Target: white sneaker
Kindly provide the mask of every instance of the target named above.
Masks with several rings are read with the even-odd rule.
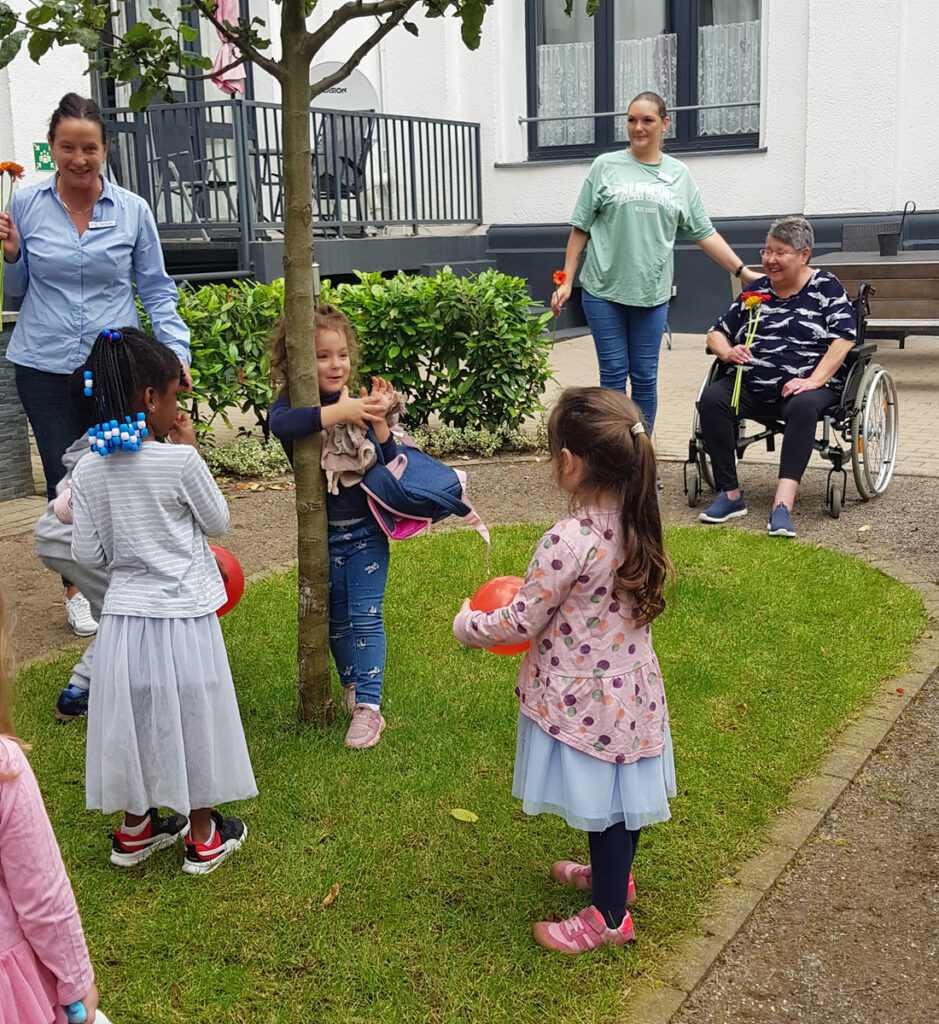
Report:
[[[68,622],[74,633],[81,638],[94,635],[98,629],[98,623],[92,615],[89,602],[81,592],[77,592],[72,598],[66,599],[65,605]]]

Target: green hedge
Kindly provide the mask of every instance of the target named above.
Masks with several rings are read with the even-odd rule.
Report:
[[[354,325],[362,347],[362,377],[375,373],[388,378],[408,399],[408,423],[423,425],[436,412],[442,423],[460,428],[481,429],[512,428],[541,408],[540,398],[551,375],[548,359],[551,344],[542,334],[550,315],[534,316],[524,280],[492,271],[460,278],[447,268],[432,277],[410,276],[400,272],[387,280],[380,273],[358,274],[358,284],[324,285],[322,298],[342,308]]]
[[[542,334],[550,314],[535,316],[523,280],[492,271],[459,279],[448,268],[431,278],[400,273],[387,279],[378,274],[360,274],[358,283],[333,285],[324,280],[321,299],[341,308],[354,324],[362,349],[361,377],[377,374],[387,378],[407,397],[409,425],[423,426],[435,412],[443,424],[471,430],[513,428],[542,408],[540,399],[550,375],[548,359],[551,344]],[[224,410],[234,407],[253,413],[267,438],[269,409],[273,396],[266,345],[270,329],[283,310],[284,284],[282,278],[268,285],[240,281],[180,288],[179,313],[191,332],[193,390],[189,402],[194,421],[204,430],[218,417],[230,425]],[[146,330],[150,324],[140,310]]]

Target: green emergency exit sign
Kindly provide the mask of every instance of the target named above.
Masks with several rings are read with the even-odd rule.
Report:
[[[36,170],[43,171],[55,170],[55,164],[51,154],[50,146],[48,142],[34,142],[33,146],[35,165]]]

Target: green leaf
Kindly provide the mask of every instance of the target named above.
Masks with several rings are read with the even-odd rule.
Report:
[[[35,63],[39,63],[40,59],[51,47],[55,40],[55,33],[49,30],[37,29],[31,34],[28,47],[30,57]]]
[[[179,24],[179,33],[186,42],[194,42],[198,37],[198,29],[186,23]]]
[[[474,823],[479,820],[476,814],[468,810],[461,808],[453,808],[450,812],[451,816],[458,820],[465,822]]]
[[[0,41],[0,69],[5,68],[16,56],[27,34],[27,30],[23,29],[12,33]]]
[[[92,51],[97,50],[100,40],[99,34],[96,29],[78,26],[70,34],[72,41],[76,43],[85,50]]]

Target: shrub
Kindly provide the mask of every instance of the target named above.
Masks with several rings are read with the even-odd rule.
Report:
[[[206,462],[213,474],[222,476],[243,477],[277,477],[290,472],[291,468],[282,447],[278,441],[269,439],[263,443],[255,438],[241,437],[229,443],[205,451]]]
[[[541,334],[551,314],[535,315],[524,281],[492,270],[460,279],[447,268],[428,278],[400,273],[387,280],[378,273],[358,274],[359,282],[332,287],[325,281],[323,299],[340,307],[353,322],[363,349],[361,375],[376,373],[386,377],[408,398],[408,422],[424,426],[435,412],[444,424],[465,428],[496,430],[501,426],[517,427],[524,418],[541,409],[540,398],[551,375],[548,360],[550,344]]]
[[[269,435],[269,408],[273,400],[267,340],[273,322],[283,311],[284,290],[282,278],[269,285],[254,282],[236,281],[231,284],[214,283],[195,288],[184,286],[179,293],[178,313],[191,331],[191,341],[193,390],[189,398],[190,412],[197,427],[207,431],[217,415],[230,427],[226,411],[235,406],[243,412],[253,411],[266,439]],[[149,321],[141,308],[140,314],[145,330],[151,330]]]
[[[527,417],[543,408],[539,400],[551,375],[548,360],[550,344],[541,334],[551,314],[535,315],[523,281],[492,270],[460,279],[447,269],[430,278],[399,273],[387,280],[380,273],[358,274],[358,283],[333,286],[325,280],[321,300],[332,302],[348,314],[360,339],[363,356],[360,372],[364,380],[374,373],[388,378],[408,398],[408,424],[424,426],[435,412],[444,425],[475,430],[515,429]],[[208,431],[217,415],[229,426],[226,410],[233,407],[254,413],[266,439],[269,435],[269,408],[273,399],[267,341],[272,324],[283,311],[284,283],[281,278],[269,285],[240,281],[181,288],[178,311],[191,332],[193,390],[189,409],[198,428]],[[149,322],[141,309],[141,320],[149,331]]]
[[[543,417],[535,434],[528,434],[514,428],[504,426],[493,430],[442,426],[435,429],[419,428],[410,432],[415,442],[430,455],[438,459],[464,455],[488,458],[500,452],[532,452],[543,451],[548,447]]]

